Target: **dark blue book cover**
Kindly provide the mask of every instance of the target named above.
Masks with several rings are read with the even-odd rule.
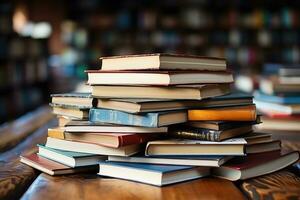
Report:
[[[300,96],[281,96],[269,95],[265,94],[260,91],[256,91],[254,94],[256,100],[269,102],[281,104],[300,104]]]

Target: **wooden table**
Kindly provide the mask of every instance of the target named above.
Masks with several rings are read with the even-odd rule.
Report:
[[[1,144],[1,138],[5,138],[5,132],[0,128],[0,164],[0,199],[34,199],[51,200],[68,199],[72,200],[81,199],[226,199],[296,199],[300,199],[300,186],[299,169],[293,167],[274,173],[264,176],[239,182],[232,182],[216,178],[210,177],[163,187],[158,187],[129,181],[110,178],[101,178],[94,174],[84,174],[52,177],[37,171],[19,162],[19,154],[36,150],[36,144],[45,141],[48,127],[54,126],[56,123],[50,113],[48,108],[43,108],[35,112],[28,121],[24,120],[23,121],[27,128],[15,128],[16,135],[6,138],[6,145]],[[283,141],[283,148],[289,149],[299,150],[300,144],[300,137],[294,137],[290,141],[286,135]],[[10,131],[7,127],[4,131]],[[17,137],[19,134],[22,138]]]

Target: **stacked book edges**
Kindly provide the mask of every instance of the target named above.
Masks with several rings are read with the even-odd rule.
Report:
[[[225,59],[219,58],[166,54],[147,54],[126,56],[106,57],[101,58],[102,70],[88,71],[88,82],[92,87],[92,93],[81,93],[53,94],[51,104],[53,108],[53,113],[57,115],[59,126],[48,130],[48,137],[45,144],[38,144],[38,153],[22,156],[20,161],[49,174],[54,175],[82,172],[97,173],[101,176],[125,179],[153,185],[161,186],[201,178],[211,175],[234,181],[258,176],[279,170],[297,161],[299,157],[299,152],[281,152],[281,141],[271,139],[273,135],[254,131],[253,127],[262,123],[262,117],[258,114],[252,97],[241,93],[231,92],[230,85],[233,81],[233,75],[227,68]]]

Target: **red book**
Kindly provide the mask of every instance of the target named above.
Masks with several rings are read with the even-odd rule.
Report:
[[[260,153],[248,155],[245,157],[237,157],[229,161],[225,164],[218,168],[214,168],[211,173],[215,176],[233,181],[246,179],[263,175],[277,171],[286,167],[296,162],[299,158],[299,151],[290,152],[285,154],[279,151]]]
[[[72,168],[68,166],[59,163],[45,158],[34,153],[29,155],[19,156],[22,158],[19,160],[23,163],[28,165],[36,169],[46,173],[50,175],[55,175],[70,174],[82,172],[93,172],[97,173],[99,169],[98,165],[79,167]]]
[[[136,133],[102,133],[104,132],[98,133],[91,132],[83,133],[78,133],[66,132],[60,131],[62,132],[57,132],[56,129],[52,129],[54,130],[48,130],[48,136],[54,138],[68,140],[73,141],[90,143],[109,147],[116,148],[129,145],[140,144],[144,143],[161,138],[162,134],[160,133],[140,133],[142,134]]]

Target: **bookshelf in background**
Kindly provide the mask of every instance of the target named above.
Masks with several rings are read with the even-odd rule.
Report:
[[[300,14],[298,9],[300,5],[298,1],[248,1],[233,0],[224,2],[215,0],[190,1],[150,1],[146,0],[138,1],[131,1],[127,0],[120,2],[115,0],[107,1],[81,1],[77,0],[66,6],[67,11],[66,16],[73,25],[69,29],[64,25],[63,37],[70,47],[80,55],[79,66],[84,63],[93,68],[98,68],[96,61],[99,56],[145,53],[154,52],[185,53],[201,55],[226,57],[231,68],[255,72],[259,72],[264,62],[280,62],[290,64],[298,63],[300,59],[299,47],[300,43],[300,27],[299,20]]]
[[[13,31],[12,14],[13,16],[13,5],[8,2],[6,3],[0,3],[0,69],[0,123],[10,120],[48,101],[49,92],[48,85],[49,76],[47,64],[47,54],[48,56],[47,40],[43,39],[35,39],[28,37],[22,37]]]

